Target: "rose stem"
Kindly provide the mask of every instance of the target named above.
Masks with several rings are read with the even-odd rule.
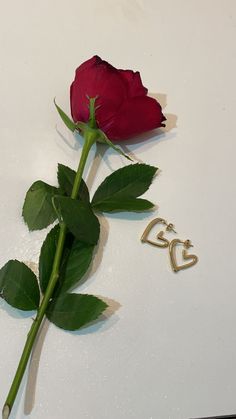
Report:
[[[62,222],[60,225],[60,231],[55,255],[50,279],[45,293],[37,313],[37,315],[29,331],[27,338],[18,367],[9,392],[2,411],[2,419],[8,419],[20,386],[36,337],[45,314],[48,305],[58,280],[61,260],[63,252],[65,239],[67,230],[66,224]],[[84,169],[90,149],[96,140],[97,135],[96,130],[87,129],[84,133],[84,143],[78,168],[74,182],[71,197],[72,199],[76,199],[78,194],[79,189]]]

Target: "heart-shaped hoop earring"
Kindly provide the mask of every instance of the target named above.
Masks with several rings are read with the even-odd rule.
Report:
[[[183,241],[179,239],[175,239],[170,242],[169,249],[170,258],[171,266],[174,272],[177,272],[183,269],[186,269],[194,265],[198,262],[198,257],[195,255],[186,253],[188,248],[193,247],[190,240]],[[190,260],[190,262],[180,265],[177,264],[176,257],[176,246],[179,244],[183,244],[185,248],[183,249],[182,254],[184,260]]]
[[[166,225],[166,231],[172,231],[176,233],[174,229],[174,225],[171,223],[167,223],[167,221],[162,218],[156,218],[150,222],[144,231],[141,238],[141,242],[150,244],[156,246],[160,248],[165,248],[169,246],[169,240],[164,237],[164,232],[163,230],[158,233],[156,237],[160,242],[156,242],[148,239],[149,234],[152,229],[155,225],[160,223]]]

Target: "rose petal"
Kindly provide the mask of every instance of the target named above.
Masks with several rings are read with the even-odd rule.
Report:
[[[128,94],[131,99],[131,97],[142,96],[146,96],[148,91],[148,89],[143,86],[140,74],[139,72],[135,72],[131,70],[120,70],[122,69],[118,70],[120,74],[123,78],[127,84],[128,90]]]
[[[100,62],[101,60],[102,59],[98,56],[96,55],[82,63],[76,70],[76,74],[82,71],[86,70],[91,67],[95,64]]]
[[[165,126],[162,121],[167,120],[162,113],[161,105],[154,99],[150,97],[147,96],[143,97],[136,97],[131,99],[124,103],[120,110],[114,115],[106,125],[102,128],[110,140],[115,140],[126,139],[138,134],[163,126]]]
[[[71,86],[70,94],[71,100],[71,111],[72,117],[75,122],[80,121],[87,122],[89,117],[88,103],[88,97],[97,97],[96,104],[98,107],[96,114],[96,118],[99,126],[101,127],[107,120],[111,118],[127,97],[127,89],[125,83],[118,70],[105,61],[101,60],[97,55],[80,66],[76,71],[75,79]]]

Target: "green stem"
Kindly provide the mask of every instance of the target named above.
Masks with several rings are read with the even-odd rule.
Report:
[[[61,261],[67,230],[65,223],[60,223],[60,231],[50,279],[45,293],[39,308],[36,318],[33,323],[29,332],[27,338],[18,367],[2,411],[2,418],[7,419],[9,416],[16,397],[32,350],[34,343],[47,308],[58,280]],[[95,130],[87,129],[84,134],[85,141],[83,148],[71,195],[71,199],[76,199],[78,194],[83,173],[89,152],[96,139],[97,134]]]

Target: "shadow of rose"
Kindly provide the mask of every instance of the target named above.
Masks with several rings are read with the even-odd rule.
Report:
[[[177,115],[171,113],[167,113],[164,111],[164,114],[166,118],[165,125],[166,123],[166,126],[160,129],[161,133],[167,133],[177,127]],[[163,110],[167,107],[167,96],[166,94],[156,93],[150,93],[149,96],[152,97],[157,100],[160,104]]]

